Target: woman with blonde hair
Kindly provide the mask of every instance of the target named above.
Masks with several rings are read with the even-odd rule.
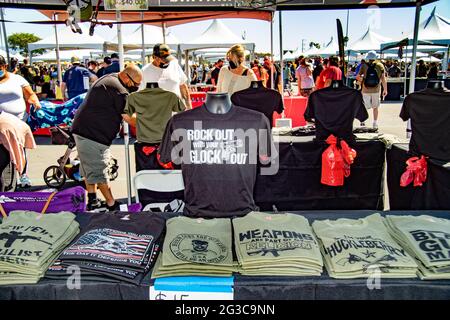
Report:
[[[233,45],[228,51],[226,56],[230,66],[225,66],[221,68],[218,79],[217,90],[218,93],[227,93],[231,96],[235,92],[243,90],[249,88],[252,81],[257,81],[257,78],[253,70],[245,66],[245,48],[241,45]]]

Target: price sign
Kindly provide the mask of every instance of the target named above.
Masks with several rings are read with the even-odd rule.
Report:
[[[154,301],[157,300],[223,300],[221,301],[228,300],[233,300],[234,296],[233,297],[233,292],[205,292],[187,291],[189,290],[183,291],[159,290],[156,290],[154,286],[150,286],[150,300]]]
[[[144,11],[148,10],[149,5],[148,0],[104,0],[104,4],[105,10],[109,10],[116,11],[118,10],[123,11]]]

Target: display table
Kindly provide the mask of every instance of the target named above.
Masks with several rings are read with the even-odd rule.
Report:
[[[422,187],[414,187],[412,183],[406,187],[400,187],[400,178],[406,169],[406,162],[411,156],[408,152],[409,147],[408,144],[394,144],[391,150],[387,151],[387,181],[389,192],[389,200],[391,210],[409,210],[407,209],[418,210],[426,209],[433,210],[439,210],[450,209],[450,163],[445,164],[434,160],[429,160],[428,165],[427,180]]]
[[[292,127],[304,126],[307,124],[304,118],[304,114],[307,106],[308,99],[304,97],[300,96],[284,96],[284,112],[285,118],[292,118]],[[273,116],[273,125],[275,128],[276,119],[282,118],[282,115],[275,112]]]
[[[371,141],[357,142],[354,148],[357,152],[357,157],[351,168],[351,176],[346,179],[343,187],[332,187],[321,184],[321,159],[323,151],[327,148],[327,145],[314,142],[312,137],[274,137],[274,140],[279,142],[280,166],[278,173],[272,176],[258,176],[255,189],[255,201],[262,210],[273,210],[273,204],[280,210],[323,210],[334,209],[339,210],[374,209],[383,210],[384,206],[383,201],[384,194],[383,187],[383,176],[385,153],[385,145],[379,141]]]
[[[450,299],[450,280],[423,281],[419,279],[381,279],[381,289],[368,290],[366,279],[341,280],[329,278],[325,271],[321,277],[293,277],[243,276],[235,275],[234,284],[234,299],[239,300],[252,299],[256,300],[275,299],[307,299],[311,300],[318,299],[376,299]],[[125,283],[87,282],[81,281],[81,289],[68,289],[65,281],[49,280],[42,280],[36,285],[16,285],[0,286],[0,299],[5,300],[15,299],[40,300],[67,299],[92,299],[115,300],[126,299],[149,300],[149,288],[153,281],[147,276],[141,285],[137,286]],[[318,219],[335,219],[340,217],[359,218],[372,214],[373,211],[313,211],[309,212],[294,212],[303,215],[311,222]],[[382,215],[389,214],[401,215],[408,214],[416,215],[427,214],[438,217],[449,218],[449,213],[440,211],[399,211],[395,212],[383,212]],[[87,214],[81,213],[77,218],[81,225],[80,217]],[[171,217],[171,214],[165,214],[164,217]]]

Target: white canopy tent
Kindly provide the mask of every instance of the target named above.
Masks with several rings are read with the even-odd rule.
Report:
[[[92,57],[92,51],[89,49],[84,49],[82,50],[61,50],[60,53],[60,60],[63,61],[70,61],[72,57],[77,57],[81,59],[84,59]],[[54,50],[48,52],[41,55],[35,56],[33,57],[33,61],[57,61],[57,58],[56,51]]]
[[[441,16],[436,13],[436,7],[435,7],[428,18],[422,22],[419,26],[419,40],[423,40],[431,42],[434,44],[445,44],[450,45],[450,20]],[[408,36],[409,40],[413,38],[413,32]]]
[[[317,49],[318,48],[313,48],[305,52],[305,55],[310,56],[327,56],[336,55],[339,50],[339,47],[337,41],[333,38],[335,37],[331,37],[331,39],[323,48]]]
[[[166,28],[165,41],[163,35],[163,30],[161,27],[150,25],[144,25],[144,48],[152,48],[155,44],[160,43],[165,43],[174,49],[179,43],[179,39],[169,31]],[[142,49],[142,26],[138,26],[132,33],[128,35],[123,35],[124,44],[124,50],[128,52],[128,51],[138,49]],[[108,47],[118,47],[118,40],[116,35],[111,42],[107,42]]]
[[[73,33],[69,27],[65,26],[57,26],[58,34],[58,38],[59,46],[60,50],[71,49],[71,50],[90,49],[103,50],[105,41],[104,39],[96,34],[92,36],[89,35],[89,29],[87,24],[80,24],[83,34]],[[56,37],[54,31],[52,34],[45,38],[39,41],[29,44],[28,48],[30,52],[37,49],[52,49],[56,48]]]
[[[22,61],[26,58],[18,53],[13,54],[11,53],[10,53],[10,58],[14,58],[18,60],[18,61]],[[7,54],[5,50],[0,49],[0,55],[1,55],[6,58],[7,58]]]
[[[220,20],[214,19],[210,26],[197,38],[180,45],[181,51],[191,51],[200,49],[215,48],[228,48],[236,44],[242,44],[247,50],[254,51],[255,45],[254,43],[247,42],[240,37],[236,35],[224,24]]]
[[[380,35],[371,30],[370,26],[365,33],[358,39],[349,46],[348,49],[353,51],[360,52],[367,52],[372,50],[376,50],[377,52],[380,48],[380,45],[385,42],[390,41],[391,39]]]

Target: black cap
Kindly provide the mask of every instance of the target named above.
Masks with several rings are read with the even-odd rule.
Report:
[[[117,53],[113,53],[111,56],[111,59],[119,59],[119,55]]]
[[[0,56],[0,64],[1,66],[6,65],[7,65],[6,59],[1,55]]]
[[[156,44],[153,49],[153,55],[160,58],[168,60],[171,60],[172,57],[170,52],[170,48],[168,45],[164,44]]]
[[[110,64],[111,64],[111,58],[107,56],[108,57],[104,57],[103,61],[105,62],[103,63]]]

